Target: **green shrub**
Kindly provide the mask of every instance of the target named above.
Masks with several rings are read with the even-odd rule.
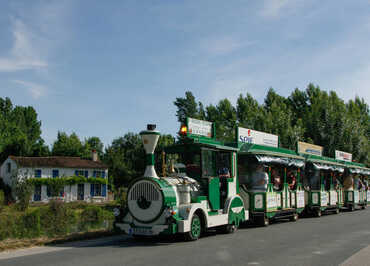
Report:
[[[18,198],[18,200],[17,205],[20,211],[24,211],[28,208],[32,194],[33,194],[34,186],[28,179],[24,178],[15,178],[15,193]]]
[[[71,226],[76,222],[76,216],[74,211],[61,201],[56,201],[52,200],[49,204],[47,208],[41,210],[41,225],[46,235],[51,237],[54,236],[58,236],[67,234],[70,230]]]
[[[5,202],[4,192],[1,190],[0,191],[0,212],[1,212],[4,206]]]
[[[90,205],[83,210],[81,214],[81,220],[84,222],[101,222],[104,218],[104,212],[102,208],[97,206],[91,205]]]
[[[37,209],[33,211],[29,211],[24,214],[23,214],[21,219],[22,223],[20,230],[20,234],[19,237],[24,238],[29,238],[38,237],[41,235],[40,210],[41,209]]]

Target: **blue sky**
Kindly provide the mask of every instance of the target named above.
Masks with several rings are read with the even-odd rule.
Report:
[[[138,132],[148,123],[157,123],[160,132],[175,134],[178,128],[173,102],[176,97],[183,97],[186,90],[191,90],[197,99],[206,104],[215,103],[224,98],[228,98],[234,103],[240,93],[245,94],[249,92],[261,103],[269,87],[273,87],[281,95],[288,96],[294,88],[305,89],[308,83],[312,82],[327,90],[335,90],[344,100],[353,99],[357,94],[370,103],[370,1],[323,1],[283,0],[229,1],[175,1],[171,0],[153,1],[80,1],[76,0],[66,1],[2,1],[0,11],[0,97],[9,97],[17,105],[32,105],[37,111],[42,122],[42,136],[49,145],[54,141],[58,131],[75,132],[81,137],[99,136],[105,144],[129,131]]]

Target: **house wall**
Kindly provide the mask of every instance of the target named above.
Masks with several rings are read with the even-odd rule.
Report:
[[[0,170],[0,177],[3,178],[4,183],[10,186],[12,185],[12,181],[11,178],[13,174],[17,172],[17,166],[15,162],[12,159],[8,158],[2,163]],[[9,173],[7,170],[7,164],[10,163],[11,167],[11,171]]]

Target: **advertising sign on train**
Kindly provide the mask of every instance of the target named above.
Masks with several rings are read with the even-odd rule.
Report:
[[[238,130],[238,142],[254,144],[269,146],[273,147],[277,147],[279,146],[278,142],[279,144],[278,136],[276,135],[271,134],[254,130],[239,127]]]
[[[335,150],[335,159],[340,160],[347,161],[351,162],[352,160],[352,154],[350,153],[345,152],[337,150]]]
[[[322,156],[323,148],[324,147],[320,146],[303,142],[298,142],[297,147],[297,152],[302,154],[306,154],[313,155]]]
[[[188,128],[189,134],[203,136],[211,138],[212,136],[212,123],[207,121],[200,120],[191,118],[188,118]]]

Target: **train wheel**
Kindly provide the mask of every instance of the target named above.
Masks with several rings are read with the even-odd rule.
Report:
[[[290,221],[294,221],[294,222],[298,220],[298,214],[296,213],[294,214],[292,214],[294,215],[290,217]]]
[[[363,210],[366,209],[366,205],[363,205],[362,208]]]
[[[196,214],[194,214],[192,218],[190,227],[190,231],[185,233],[185,236],[186,240],[190,241],[194,241],[198,239],[200,237],[202,229],[201,221],[198,215]]]
[[[351,205],[349,209],[350,209],[351,212],[355,211],[355,206],[353,205]]]
[[[316,217],[321,217],[322,215],[322,211],[319,209],[315,211],[317,212],[315,213]]]
[[[268,226],[270,223],[269,218],[268,218],[265,216],[264,216],[260,218],[259,224],[262,226]]]
[[[234,224],[227,224],[229,225],[225,225],[223,228],[223,232],[227,234],[230,234],[236,232],[238,228],[239,227]]]

